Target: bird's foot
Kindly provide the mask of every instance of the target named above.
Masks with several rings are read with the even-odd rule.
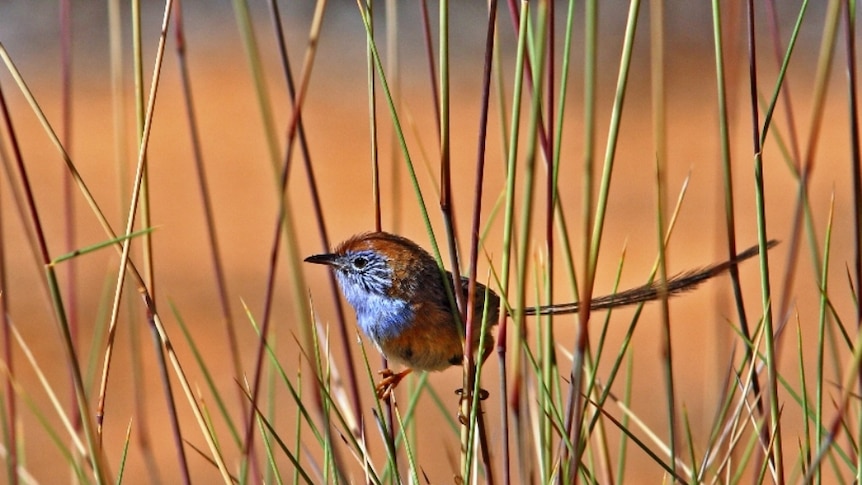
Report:
[[[487,390],[480,388],[478,391],[478,397],[481,402],[489,398],[489,393]],[[471,393],[465,393],[462,387],[458,389],[456,389],[455,393],[460,396],[462,400],[467,399],[471,397]]]
[[[384,400],[388,400],[394,390],[403,378],[413,371],[409,368],[397,373],[393,372],[391,369],[386,368],[377,372],[382,376],[381,382],[375,388],[378,399]]]
[[[460,397],[462,403],[466,400],[471,400],[471,393],[465,393],[462,387],[455,391]],[[468,418],[462,412],[462,408],[459,408],[458,417],[457,415],[458,420],[462,425],[467,426],[469,422]],[[489,395],[488,391],[480,388],[478,392],[478,397],[479,401],[483,401],[487,399]]]

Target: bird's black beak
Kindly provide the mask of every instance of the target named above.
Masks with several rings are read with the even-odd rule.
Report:
[[[336,264],[337,258],[337,254],[323,254],[313,255],[308,257],[303,261],[310,263],[327,265],[332,266]]]

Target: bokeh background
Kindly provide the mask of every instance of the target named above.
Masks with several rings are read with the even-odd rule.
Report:
[[[276,178],[234,5],[224,1],[182,1],[192,87],[220,243],[245,371],[252,374],[257,339],[242,307],[260,318],[278,207]],[[130,6],[121,5],[123,96],[113,96],[108,8],[105,2],[73,2],[69,125],[63,125],[60,11],[57,2],[16,0],[0,3],[0,40],[58,133],[67,132],[67,151],[117,231],[125,225],[136,153]],[[236,413],[236,387],[213,279],[171,27],[159,86],[148,155],[157,303],[193,384],[202,379],[175,323],[174,306],[190,328],[219,387]],[[710,7],[707,2],[668,2],[666,10],[667,191],[672,204],[686,180],[688,187],[669,249],[670,273],[726,258],[715,73]],[[373,228],[366,37],[355,3],[331,2],[326,11],[303,116],[329,233],[334,242]],[[657,252],[655,160],[651,115],[648,7],[641,9],[595,291],[611,291],[621,251],[626,251],[621,286],[635,286],[645,282]],[[131,425],[131,443],[125,478],[128,483],[150,483],[140,447],[151,446],[163,480],[169,484],[178,471],[165,415],[165,402],[139,300],[129,291],[118,331],[118,350],[111,373],[104,441],[115,472],[127,426]],[[685,408],[695,439],[705,440],[716,408],[719,388],[733,353],[741,354],[728,278],[722,277],[670,303],[679,405]],[[1,290],[10,314],[60,398],[71,404],[68,374],[41,267],[10,188],[21,184],[7,159],[0,186],[0,210],[8,287]],[[852,200],[845,71],[839,61],[833,69],[810,184],[812,218],[820,243],[834,199],[833,263],[829,281],[836,288],[833,303],[840,315],[854,314],[845,269],[853,261]],[[467,235],[471,217],[486,16],[485,2],[451,2],[451,113],[454,204],[459,235]],[[396,3],[398,72],[387,72],[399,98],[399,111],[438,238],[444,230],[436,203],[439,151],[418,1]],[[63,161],[3,65],[0,78],[53,256],[67,252]],[[756,243],[752,153],[743,13],[737,3],[725,2],[726,54],[739,247]],[[583,8],[577,6],[562,155],[560,193],[580,255],[583,146]],[[78,342],[83,365],[101,367],[105,341],[93,341],[94,329],[105,322],[119,257],[109,248],[75,259]],[[383,226],[430,247],[383,101],[379,102]],[[634,411],[661,434],[665,433],[659,309],[647,307],[635,336]],[[786,81],[803,152],[808,148],[812,89],[827,7],[818,3],[806,15]],[[599,24],[596,162],[603,157],[628,6],[627,2],[601,2]],[[266,2],[249,2],[276,129],[279,163],[291,110]],[[789,239],[798,184],[773,138],[764,149],[769,237]],[[440,411],[429,402],[420,402],[420,462],[433,483],[449,482],[457,466],[458,436],[439,432]],[[19,425],[27,470],[45,484],[67,479],[69,470],[32,412],[22,405]],[[282,252],[273,316],[280,360],[290,370],[301,361],[289,270],[298,263]],[[296,150],[288,188],[302,257],[323,251],[314,221],[306,178]],[[818,309],[814,265],[803,255],[790,294],[790,324],[813,342]],[[505,185],[499,107],[494,102],[490,119],[484,208],[487,221]],[[303,63],[314,2],[281,2],[286,38],[296,76]],[[141,13],[145,87],[149,89],[164,4],[145,1]],[[768,100],[778,71],[764,5],[759,5],[760,93]],[[333,303],[323,267],[302,268],[320,322],[334,322]],[[514,35],[508,11],[501,5],[498,30],[508,116],[514,58]],[[76,248],[102,241],[104,235],[76,189],[73,196]],[[16,373],[21,386],[56,426],[58,421],[26,359],[16,350]],[[740,269],[751,316],[760,315],[759,276],[756,262]],[[461,375],[456,369],[430,376],[430,383],[456,407]],[[633,450],[630,478],[654,484],[663,474],[648,458]],[[492,220],[485,249],[496,268],[500,262],[502,226],[500,216]],[[130,338],[135,332],[142,341],[144,380],[137,386],[132,379]],[[777,23],[785,47],[799,7],[781,2]],[[784,284],[786,244],[770,253],[774,287]],[[183,397],[176,396],[188,441],[203,446]],[[797,376],[794,331],[781,354],[785,375]],[[190,450],[193,478],[218,479],[214,468]],[[558,321],[558,343],[570,349],[574,339],[574,317]],[[382,56],[388,61],[394,53],[382,39],[388,19],[381,1],[376,14]],[[544,207],[538,198],[532,251],[540,259]],[[787,105],[779,104],[772,129],[788,136]],[[556,301],[572,300],[562,271],[557,271]],[[485,387],[494,394],[498,363],[490,359]],[[372,386],[362,382],[364,412],[370,417]],[[292,426],[294,409],[284,406],[276,423]],[[798,405],[784,408],[789,423],[801,423]],[[557,28],[562,32],[566,4],[557,3]],[[784,439],[793,444],[801,429],[789,425]],[[620,309],[612,318],[626,324],[633,311]],[[500,414],[489,409],[492,442]],[[610,339],[620,340],[625,327],[611,325]],[[143,394],[143,409],[134,405],[135,392]],[[134,244],[131,258],[140,261],[140,245]],[[490,262],[482,260],[478,274],[486,274]],[[436,25],[436,4],[431,3],[432,25]],[[66,279],[69,264],[57,268]],[[369,345],[373,367],[379,359]],[[383,457],[379,441],[371,447]],[[843,60],[841,44],[834,55]]]

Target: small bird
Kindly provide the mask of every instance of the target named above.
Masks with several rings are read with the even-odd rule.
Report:
[[[376,389],[379,398],[386,399],[403,378],[413,370],[436,371],[462,364],[464,346],[455,315],[458,310],[450,305],[443,279],[435,259],[417,244],[406,238],[386,232],[371,232],[354,236],[341,243],[333,253],[319,254],[305,258],[306,262],[327,265],[333,268],[343,295],[355,310],[358,324],[386,358],[407,366],[403,372],[395,373],[388,369],[381,371],[383,379]],[[731,260],[678,274],[667,280],[666,291],[669,296],[693,289],[701,283],[758,254],[758,246],[753,246]],[[590,305],[593,311],[651,301],[659,298],[663,287],[658,281],[620,292],[592,299]],[[478,349],[485,296],[489,298],[487,314],[488,325],[496,325],[499,315],[500,297],[477,281],[474,308],[473,348]],[[580,305],[576,302],[524,308],[523,314],[530,315],[569,314],[578,312]],[[494,340],[490,334],[485,337],[478,362],[483,362],[492,351]],[[459,287],[450,286],[454,290],[467,291],[468,278],[461,276]],[[450,285],[454,285],[453,274],[447,271]],[[766,248],[772,248],[778,241],[770,240]]]

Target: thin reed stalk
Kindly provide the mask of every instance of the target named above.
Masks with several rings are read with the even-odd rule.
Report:
[[[0,42],[0,57],[36,116],[50,140],[58,151],[97,221],[109,238],[115,242],[114,247],[121,255],[124,244],[121,244],[129,238],[118,238],[72,160],[64,149],[52,127],[18,69],[12,61],[6,48]],[[216,464],[223,477],[228,477],[224,461],[212,435],[205,426],[200,408],[193,394],[189,383],[159,316],[156,312],[148,293],[142,275],[130,259],[127,264],[132,278],[147,310],[152,330],[156,332],[167,354],[175,375],[181,385],[212,455],[212,459]],[[87,415],[85,407],[81,407],[82,416]],[[50,264],[47,269],[48,274],[53,274]],[[93,440],[97,439],[93,430]],[[100,459],[90,457],[91,461]]]
[[[209,246],[215,285],[228,344],[229,354],[233,367],[235,379],[239,380],[242,375],[241,356],[233,318],[223,260],[216,228],[212,199],[202,149],[200,130],[196,113],[188,64],[187,49],[181,2],[177,3],[174,12],[174,27],[177,59],[180,71],[180,77],[193,158],[206,228],[207,241]],[[247,403],[241,389],[236,389],[242,411],[246,409]]]
[[[2,362],[5,369],[3,408],[5,413],[2,429],[3,433],[3,440],[7,453],[5,472],[7,483],[14,485],[18,485],[18,424],[19,418],[17,401],[13,382],[16,377],[16,369],[12,344],[12,324],[10,320],[9,290],[7,269],[5,220],[2,214],[3,205],[0,205],[0,288],[2,292],[0,296],[0,331],[2,335]]]
[[[639,0],[631,0],[620,63],[616,94],[612,111],[603,167],[592,230],[583,237],[589,236],[589,244],[584,244],[585,269],[579,302],[589,302],[592,298],[599,251],[603,232],[608,201],[608,195],[615,158],[622,110],[625,98],[629,69],[631,65],[632,49],[640,4]],[[582,419],[583,413],[581,402],[582,370],[585,353],[589,340],[590,304],[584,304],[580,307],[578,327],[574,347],[574,358],[570,375],[571,381],[567,404],[565,428],[567,435],[576,448],[570,451],[563,448],[562,461],[568,468],[566,475],[560,474],[560,480],[577,479],[576,466],[580,461],[583,450],[581,446]]]
[[[321,0],[316,5],[314,16],[309,32],[309,42],[301,72],[299,86],[287,130],[284,160],[280,173],[278,194],[279,198],[278,211],[270,253],[265,297],[261,320],[261,330],[259,336],[252,379],[250,383],[251,409],[257,408],[261,390],[265,349],[270,330],[272,309],[275,292],[275,283],[283,231],[288,261],[292,266],[289,274],[292,280],[293,298],[297,305],[296,311],[297,321],[303,322],[305,346],[311,347],[312,341],[309,304],[302,289],[305,285],[302,272],[297,266],[301,260],[299,256],[295,222],[290,200],[287,192],[292,154],[300,117],[317,51],[317,43],[321,30],[323,16],[327,4],[326,0]],[[245,425],[243,456],[247,462],[250,458],[253,467],[257,467],[254,452],[254,433],[255,415],[247,417]],[[318,407],[323,411],[323,402],[319,392],[314,392]],[[241,478],[245,479],[246,468]],[[265,96],[258,92],[259,97]]]
[[[12,153],[26,200],[29,214],[35,231],[42,263],[45,267],[45,276],[51,296],[55,319],[59,330],[66,358],[70,366],[70,371],[81,424],[87,443],[87,458],[91,465],[94,480],[99,484],[110,480],[104,460],[104,456],[97,437],[78,362],[77,354],[68,323],[56,273],[50,265],[50,254],[30,181],[24,163],[17,136],[13,126],[3,89],[0,86],[0,112],[2,116],[4,128],[11,143]],[[4,47],[0,43],[0,52],[8,66],[10,62]]]
[[[677,390],[674,374],[674,364],[667,290],[667,255],[664,243],[665,227],[665,214],[667,178],[667,132],[665,79],[664,4],[662,0],[651,0],[650,5],[650,43],[651,91],[653,142],[655,155],[656,217],[658,248],[659,307],[662,330],[662,339],[660,347],[664,375],[668,434],[671,474],[677,474],[677,456],[680,451],[679,444]]]
[[[856,312],[857,332],[862,326],[862,307],[858,304],[862,299],[862,241],[862,166],[862,156],[860,156],[859,111],[857,94],[856,49],[855,37],[856,33],[855,24],[855,2],[844,1],[842,19],[845,32],[846,72],[847,76],[847,102],[849,122],[850,170],[852,177],[854,209],[853,214],[853,230],[855,246],[853,262],[853,279],[856,283],[854,296],[857,303]],[[854,439],[858,444],[862,442],[862,412],[858,408],[856,414],[857,426]],[[857,481],[862,475],[862,453],[856,453]],[[857,378],[857,387],[862,392],[862,367],[857,367],[855,371]]]
[[[156,58],[154,63],[153,76],[145,113],[138,109],[140,130],[138,160],[125,229],[125,234],[132,234],[142,194],[142,189],[146,184],[146,170],[147,152],[152,124],[152,119],[159,82],[171,9],[173,4],[172,0],[167,0],[165,6]],[[123,291],[130,255],[131,239],[125,239],[122,244],[121,257],[112,309],[100,388],[97,412],[98,432],[101,440],[102,423],[104,418],[107,393],[107,386],[113,354],[114,337],[116,333],[121,297]],[[173,438],[176,447],[178,463],[184,482],[188,483],[190,478],[179,421],[176,415],[176,407],[168,378],[167,365],[157,334],[154,332],[155,349],[161,372]],[[152,265],[147,263],[151,258],[149,246],[145,242],[144,247],[145,286],[153,306],[154,300],[151,294],[153,278]],[[140,46],[136,50],[136,63],[141,64]],[[147,198],[144,189],[143,205],[148,206]],[[148,215],[142,215],[142,221],[148,222]],[[143,89],[142,84],[138,83],[139,90]],[[139,65],[138,73],[143,72]]]
[[[331,241],[325,223],[325,219],[320,194],[305,128],[301,116],[297,120],[297,132],[307,177],[308,186],[311,192],[311,196],[322,249],[327,250],[331,247]],[[338,297],[337,281],[334,274],[330,274],[329,279],[331,292],[335,301],[336,318],[347,365],[351,397],[355,414],[360,415],[361,402],[353,359],[353,352],[349,335],[344,307]],[[275,33],[288,93],[292,103],[296,103],[296,87],[291,67],[280,14],[277,2],[271,0],[270,5]],[[360,422],[360,429],[354,431],[363,434],[364,423]]]
[[[71,73],[72,59],[72,31],[71,6],[69,0],[60,0],[59,5],[60,46],[61,108],[60,135],[62,143],[70,152],[72,148],[73,130],[72,115],[72,77]],[[65,270],[64,289],[70,333],[73,342],[77,343],[79,335],[78,310],[79,295],[77,278],[78,270],[78,261],[71,261]],[[77,219],[75,213],[74,185],[72,177],[64,171],[62,187],[64,206],[64,243],[67,251],[71,251],[76,248]],[[70,388],[70,415],[75,416],[79,415],[73,384]],[[80,424],[76,419],[76,427],[80,430]]]
[[[781,441],[780,406],[778,398],[776,348],[773,321],[771,288],[769,278],[768,254],[766,254],[766,205],[764,192],[765,188],[762,153],[762,145],[759,110],[757,99],[757,61],[755,31],[755,14],[753,1],[749,1],[747,7],[747,18],[750,96],[750,106],[752,123],[753,157],[758,240],[760,248],[761,296],[763,315],[763,325],[767,374],[767,386],[766,399],[770,410],[768,427],[773,445],[770,455],[770,463],[775,472],[778,483],[784,483],[783,445]],[[767,127],[770,113],[768,112],[763,125]]]
[[[521,23],[518,29],[518,40],[516,56],[514,81],[508,139],[506,169],[505,197],[502,242],[502,255],[500,275],[500,295],[505,298],[508,294],[512,263],[514,227],[514,197],[520,133],[520,114],[522,94],[524,81],[527,32],[526,26],[529,3],[523,2],[522,6]],[[498,320],[497,351],[500,365],[501,413],[505,442],[509,441],[508,417],[510,412],[509,403],[509,369],[506,362],[506,350],[508,343],[508,320],[504,311],[500,311]],[[524,455],[521,416],[515,400],[520,392],[521,383],[517,378],[517,366],[513,358],[512,369],[516,375],[512,385],[512,409],[515,426],[515,435],[516,451],[519,458],[519,476],[522,483],[526,478],[527,469],[521,459]],[[504,477],[508,483],[511,471],[507,462],[504,472]],[[513,324],[523,317],[516,313],[513,317]]]

